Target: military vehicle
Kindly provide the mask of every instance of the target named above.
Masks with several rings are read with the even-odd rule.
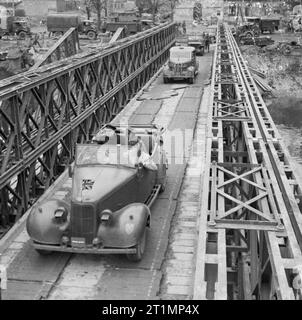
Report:
[[[37,203],[32,209],[27,221],[27,230],[35,249],[42,254],[48,254],[54,251],[100,254],[126,254],[131,261],[138,261],[142,259],[146,243],[147,229],[152,226],[150,208],[159,193],[165,189],[167,163],[163,146],[163,139],[162,134],[165,129],[152,125],[114,126],[110,124],[101,129],[90,144],[77,144],[74,167],[69,166],[69,174],[72,179],[72,188],[70,196],[63,200],[51,199],[41,203]]]
[[[80,15],[76,14],[58,13],[48,14],[46,22],[48,32],[57,36],[61,36],[72,27],[77,28],[79,35],[85,35],[91,40],[97,38],[97,30],[96,26],[94,22],[90,20],[82,19]]]
[[[168,83],[171,80],[183,79],[188,80],[189,84],[193,84],[195,78],[198,73],[198,69],[199,65],[196,59],[196,50],[194,47],[186,46],[175,46],[170,49],[170,53],[169,60],[168,64],[164,67],[163,74],[164,83]]]

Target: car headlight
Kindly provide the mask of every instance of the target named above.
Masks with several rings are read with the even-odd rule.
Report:
[[[100,221],[106,223],[107,223],[111,220],[112,212],[111,210],[107,209],[103,210],[100,214]]]
[[[58,207],[54,212],[54,218],[57,223],[62,223],[66,222],[68,213],[67,209],[65,207],[61,206],[62,207]]]
[[[188,71],[193,72],[194,71],[194,67],[193,66],[189,66],[191,67],[188,67],[187,71],[188,69]]]

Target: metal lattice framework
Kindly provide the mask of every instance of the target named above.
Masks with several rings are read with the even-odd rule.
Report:
[[[52,46],[32,68],[33,69],[35,69],[43,65],[51,63],[55,61],[58,61],[64,58],[72,56],[79,52],[80,47],[79,40],[78,32],[76,28],[71,28]]]
[[[194,286],[194,299],[288,299],[301,298],[301,290],[293,286],[293,280],[297,274],[297,267],[302,265],[301,240],[301,212],[296,199],[300,199],[301,191],[296,180],[294,189],[291,185],[293,172],[290,168],[290,161],[273,122],[251,76],[231,33],[227,26],[220,25],[218,29],[217,42],[213,65],[209,117],[209,125],[206,143],[207,155],[201,203],[201,211]]]
[[[56,178],[63,170],[65,164],[73,158],[75,143],[90,139],[100,126],[112,119],[163,64],[168,59],[168,51],[175,41],[175,24],[165,24],[139,34],[117,42],[101,50],[95,49],[39,68],[0,82],[0,200],[0,207],[2,226],[18,219],[35,200]]]

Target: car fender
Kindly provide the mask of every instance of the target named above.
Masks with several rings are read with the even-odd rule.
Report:
[[[149,226],[150,220],[150,209],[145,204],[141,203],[132,203],[117,211],[110,214],[109,220],[103,221],[101,217],[101,222],[99,226],[97,236],[100,243],[105,247],[109,247],[128,248],[136,245],[142,236],[146,226]]]
[[[51,244],[56,245],[61,243],[61,239],[68,227],[70,222],[70,205],[64,201],[60,200],[53,199],[40,204],[37,204],[33,206],[27,219],[26,224],[27,231],[31,239],[36,242],[44,244]],[[59,210],[64,210],[64,217],[55,217],[55,213],[61,211]]]

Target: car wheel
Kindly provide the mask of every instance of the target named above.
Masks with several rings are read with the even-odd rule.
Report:
[[[189,78],[188,80],[189,84],[193,84],[194,82],[194,78]]]
[[[137,243],[135,247],[136,251],[136,253],[134,254],[127,254],[127,256],[128,260],[136,262],[140,261],[142,258],[145,250],[146,240],[146,226],[143,233],[143,234],[141,238],[138,243]]]
[[[18,34],[18,38],[24,40],[26,37],[26,32],[22,31],[21,30]]]
[[[44,256],[46,256],[52,254],[52,251],[49,250],[35,249],[38,254]]]
[[[166,77],[164,77],[163,80],[166,85],[169,81],[170,80]]]
[[[90,31],[87,33],[87,37],[91,40],[96,39],[96,33],[92,31]]]

